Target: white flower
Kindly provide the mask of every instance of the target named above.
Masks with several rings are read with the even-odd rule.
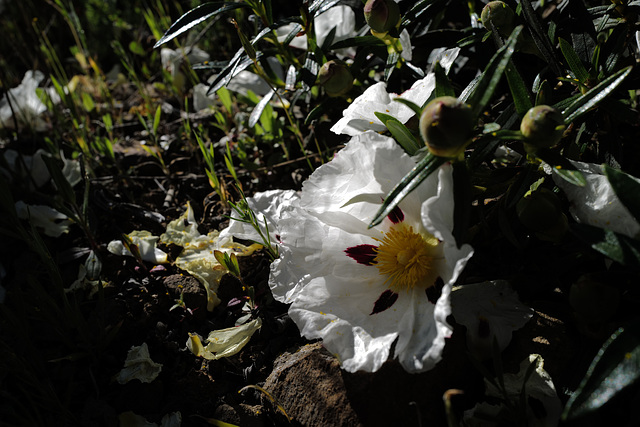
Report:
[[[444,165],[406,197],[400,204],[379,226],[368,229],[368,225],[386,195],[416,163],[391,139],[371,131],[353,138],[333,160],[321,167],[304,183],[300,198],[277,224],[280,241],[280,258],[272,264],[270,286],[276,300],[293,303],[288,312],[306,338],[323,338],[325,347],[337,356],[346,371],[377,371],[389,357],[392,344],[396,342],[394,356],[410,373],[431,369],[440,360],[445,341],[452,329],[445,319],[450,313],[449,292],[473,252],[468,244],[458,248],[453,237],[453,186],[451,165]]]
[[[64,214],[51,207],[44,205],[28,205],[22,201],[17,201],[15,204],[16,211],[19,218],[28,220],[34,226],[43,230],[44,234],[53,237],[59,237],[63,234],[68,233],[69,226],[74,222]]]
[[[526,324],[533,314],[533,310],[520,302],[517,294],[506,281],[492,281],[475,284],[465,285],[454,288],[451,297],[452,312],[456,322],[466,327],[467,346],[476,356],[482,359],[490,358],[493,354],[492,348],[494,339],[496,340],[500,351],[504,350],[511,340],[513,331],[519,329]]]
[[[178,76],[180,65],[186,60],[192,64],[208,61],[210,56],[209,54],[196,46],[192,46],[191,48],[179,48],[177,51],[166,47],[161,49],[161,61],[162,67],[170,73],[174,79]]]
[[[495,405],[485,402],[480,403],[464,413],[464,425],[471,427],[496,427],[504,425],[526,425],[530,427],[554,427],[558,425],[562,404],[557,394],[552,380],[548,373],[543,369],[544,362],[541,356],[536,354],[532,354],[520,364],[520,371],[516,374],[504,374],[504,387],[511,404],[499,404]],[[485,379],[486,395],[494,399],[504,399],[503,393],[496,388],[495,383],[490,382]],[[535,364],[535,369],[525,384],[526,374],[531,364]],[[521,399],[521,392],[524,386],[525,399]],[[524,402],[525,408],[519,407]]]
[[[168,262],[168,257],[166,253],[158,248],[157,249],[157,244],[159,237],[152,235],[149,231],[143,230],[135,230],[127,235],[133,245],[134,244],[137,248],[142,260],[156,264]],[[108,251],[116,255],[133,257],[134,256],[129,249],[125,246],[123,242],[119,240],[114,240],[109,243],[107,247]]]
[[[6,128],[13,129],[14,125],[14,114],[18,127],[27,126],[39,131],[43,131],[47,129],[47,123],[39,116],[48,109],[37,94],[36,90],[45,77],[41,71],[34,71],[30,70],[26,72],[20,85],[9,90],[5,96],[0,101],[0,128]],[[53,102],[59,102],[59,98],[54,90],[48,90],[47,93]]]
[[[393,100],[399,97],[408,100],[422,107],[432,94],[435,88],[435,73],[428,73],[426,77],[415,82],[410,89],[399,95],[393,93],[389,94],[386,90],[386,83],[382,82],[377,83],[366,89],[364,93],[354,100],[350,106],[343,113],[343,117],[331,129],[334,133],[354,136],[368,130],[380,132],[386,131],[386,127],[382,123],[375,115],[376,111],[393,116],[401,122],[405,123],[416,114],[412,109],[399,102]],[[447,73],[461,49],[455,48],[443,51],[434,62],[438,60]]]
[[[322,45],[331,31],[335,28],[333,43],[355,36],[355,13],[349,6],[339,5],[329,9],[315,18],[314,23],[316,39],[318,46]],[[307,38],[305,34],[294,38],[288,45],[303,50],[307,50]],[[293,29],[296,24],[289,24],[277,29],[278,39],[281,43]],[[352,49],[341,50],[343,54],[353,54],[356,52]]]
[[[640,225],[618,198],[604,173],[601,165],[592,164],[572,161],[573,165],[582,173],[588,183],[583,187],[573,185],[565,180],[551,167],[554,183],[564,191],[570,203],[570,213],[577,222],[591,225],[601,228],[605,228],[636,239],[640,234]],[[632,178],[639,182],[638,178]]]

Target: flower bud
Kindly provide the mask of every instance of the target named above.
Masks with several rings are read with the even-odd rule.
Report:
[[[536,233],[536,236],[542,240],[557,242],[561,240],[568,228],[567,216],[562,211],[561,205],[557,196],[551,191],[545,188],[538,188],[537,190],[528,193],[516,204],[516,211],[518,218],[523,225],[530,230]]]
[[[481,20],[484,26],[487,30],[491,31],[495,28],[501,36],[508,37],[515,27],[515,14],[511,8],[505,3],[501,1],[490,1],[483,9],[481,15]]]
[[[364,7],[365,20],[372,30],[378,33],[386,33],[397,25],[400,19],[400,11],[397,3],[393,0],[368,0]]]
[[[566,127],[562,115],[558,110],[546,105],[539,105],[528,110],[521,122],[520,130],[525,138],[525,146],[529,152],[538,148],[548,148],[553,146],[559,142]]]
[[[419,124],[421,136],[432,154],[442,157],[456,157],[466,146],[470,141],[473,134],[474,122],[471,106],[460,101],[453,97],[445,96],[436,98],[427,105],[422,112]]]
[[[336,60],[332,60],[324,63],[319,72],[318,79],[319,83],[323,86],[327,94],[332,97],[342,96],[349,92],[353,86],[353,77],[348,67],[344,62]]]

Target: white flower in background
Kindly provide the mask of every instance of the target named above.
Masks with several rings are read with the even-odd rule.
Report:
[[[356,35],[355,26],[356,17],[354,12],[349,6],[339,5],[329,9],[315,18],[314,22],[316,39],[318,46],[322,46],[330,32],[335,28],[335,32],[333,40],[334,43],[354,36]],[[295,36],[288,46],[304,50],[307,50],[307,39],[306,35]],[[282,42],[293,29],[296,24],[288,24],[288,25],[278,28],[277,32],[279,41]],[[355,54],[355,50],[352,48],[339,50],[338,53],[351,56]]]
[[[21,155],[17,150],[9,149],[4,152],[4,159],[9,170],[0,167],[0,173],[4,174],[10,181],[13,177],[12,174],[16,174],[23,181],[32,184],[39,188],[46,184],[52,178],[42,156],[51,156],[48,152],[42,149],[37,150],[32,156],[26,155]],[[80,163],[76,160],[67,160],[61,149],[60,154],[63,163],[63,167],[62,171],[63,175],[73,187],[81,181],[81,172]]]
[[[577,222],[611,230],[618,233],[637,239],[640,235],[640,225],[616,195],[603,170],[601,165],[578,162],[572,161],[573,165],[582,173],[588,183],[583,187],[579,187],[568,182],[558,175],[552,167],[552,174],[555,184],[563,190],[570,203],[569,211]],[[640,182],[637,178],[633,177],[636,181]]]
[[[393,212],[378,226],[368,229],[368,225],[386,195],[416,163],[391,139],[371,131],[353,138],[333,160],[317,169],[303,185],[299,201],[293,203],[276,225],[280,243],[280,258],[273,263],[270,284],[274,297],[281,302],[293,302],[288,312],[306,338],[322,338],[327,349],[337,355],[344,369],[351,372],[360,370],[377,371],[389,357],[392,344],[396,342],[394,356],[410,373],[432,369],[440,359],[445,342],[452,330],[445,318],[451,313],[449,295],[451,288],[473,252],[470,246],[457,247],[453,235],[453,185],[451,164],[444,165],[407,196]]]
[[[162,67],[170,73],[174,79],[178,76],[181,64],[186,60],[191,64],[201,63],[209,60],[210,57],[208,53],[196,46],[188,48],[181,47],[177,51],[166,47],[161,49],[161,61]]]
[[[74,222],[64,214],[51,207],[44,205],[29,205],[20,200],[15,203],[16,212],[19,218],[27,220],[35,227],[43,230],[44,234],[51,237],[59,237],[63,234],[68,233],[69,226]]]
[[[149,231],[143,230],[140,231],[136,230],[126,235],[131,241],[137,247],[142,260],[156,264],[164,263],[168,263],[168,257],[166,253],[156,247],[159,237],[152,235]],[[119,240],[114,240],[109,243],[107,247],[108,251],[116,255],[133,257],[134,256],[129,249],[125,246],[123,242]]]
[[[416,114],[412,109],[399,102],[393,100],[397,98],[403,98],[421,106],[430,98],[435,88],[435,73],[428,73],[426,77],[415,82],[410,89],[400,94],[388,93],[386,89],[386,83],[382,82],[377,83],[366,89],[364,93],[354,100],[350,106],[343,113],[343,117],[330,129],[335,133],[339,134],[356,135],[369,130],[380,132],[386,131],[384,124],[375,116],[376,112],[384,113],[393,116],[401,122],[405,123]],[[459,53],[459,48],[444,50],[434,59],[434,63],[439,60],[442,67],[448,72]]]
[[[519,329],[527,323],[533,314],[533,310],[520,302],[517,294],[506,281],[492,281],[455,287],[451,295],[452,312],[456,322],[466,327],[467,346],[472,353],[481,359],[490,358],[493,354],[493,341],[496,340],[500,351],[504,350],[511,341],[513,331]]]
[[[26,72],[20,85],[14,88],[8,90],[7,94],[0,100],[0,128],[14,129],[14,114],[18,127],[30,127],[37,131],[42,131],[47,130],[47,124],[40,116],[48,109],[37,94],[36,90],[45,78],[44,74],[40,71],[34,71],[30,70]],[[45,91],[54,103],[60,100],[53,88]]]
[[[536,354],[532,354],[520,364],[520,371],[516,374],[504,374],[504,385],[508,396],[511,402],[511,412],[505,404],[492,404],[485,402],[480,403],[464,413],[463,422],[465,426],[474,427],[496,427],[504,425],[525,425],[531,427],[554,427],[558,425],[562,407],[561,403],[552,380],[548,373],[543,368],[544,362],[541,356]],[[503,399],[504,395],[490,382],[485,379],[486,396],[495,399]],[[535,369],[525,385],[526,373],[531,364],[535,364]],[[525,386],[525,399],[521,399],[521,391]],[[520,407],[521,402],[525,404],[525,408]]]

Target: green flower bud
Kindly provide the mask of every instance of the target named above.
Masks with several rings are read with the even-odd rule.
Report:
[[[397,25],[400,19],[400,11],[397,3],[393,0],[368,0],[364,7],[365,20],[372,30],[378,33],[386,33]]]
[[[470,105],[464,103],[453,97],[445,96],[436,98],[429,103],[423,110],[420,118],[419,127],[422,138],[432,154],[442,157],[457,157],[472,139],[475,122]]]
[[[557,144],[560,140],[566,127],[562,115],[558,110],[546,105],[539,105],[528,110],[521,122],[520,130],[525,138],[525,148],[530,152],[538,148],[548,148]]]
[[[501,1],[491,1],[483,9],[481,15],[481,20],[485,28],[491,32],[494,28],[498,31],[498,33],[504,37],[508,37],[515,27],[515,13],[507,4]]]
[[[568,228],[567,216],[562,212],[562,208],[558,197],[551,191],[545,188],[538,188],[537,190],[528,193],[516,204],[516,211],[518,218],[523,225],[530,230],[536,233],[536,236],[542,240],[558,242],[562,239]]]
[[[342,96],[349,92],[353,86],[353,77],[348,67],[344,62],[337,60],[332,60],[324,63],[319,72],[318,79],[319,83],[323,86],[327,94],[332,97]]]

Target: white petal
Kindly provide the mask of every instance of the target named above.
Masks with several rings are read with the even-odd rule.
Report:
[[[16,212],[19,218],[28,220],[34,226],[42,229],[45,234],[52,237],[57,237],[69,232],[69,227],[73,222],[67,216],[53,208],[45,205],[28,205],[21,201],[15,203]]]
[[[492,349],[494,338],[496,339],[500,350],[504,350],[511,340],[513,331],[519,329],[527,323],[533,314],[533,310],[520,302],[517,294],[506,281],[492,281],[475,284],[464,285],[454,289],[451,296],[451,301],[453,309],[453,315],[457,323],[467,327],[467,342],[469,349],[482,359],[490,357],[493,353]],[[480,321],[485,322],[488,334],[480,333]]]
[[[571,203],[570,212],[576,221],[602,228],[606,228],[636,239],[640,234],[640,225],[618,198],[603,171],[600,165],[571,161],[578,170],[582,172],[587,182],[586,186],[579,187],[568,182],[562,178],[554,171],[552,176],[555,184],[563,190]],[[637,178],[633,177],[636,181],[640,182]]]

